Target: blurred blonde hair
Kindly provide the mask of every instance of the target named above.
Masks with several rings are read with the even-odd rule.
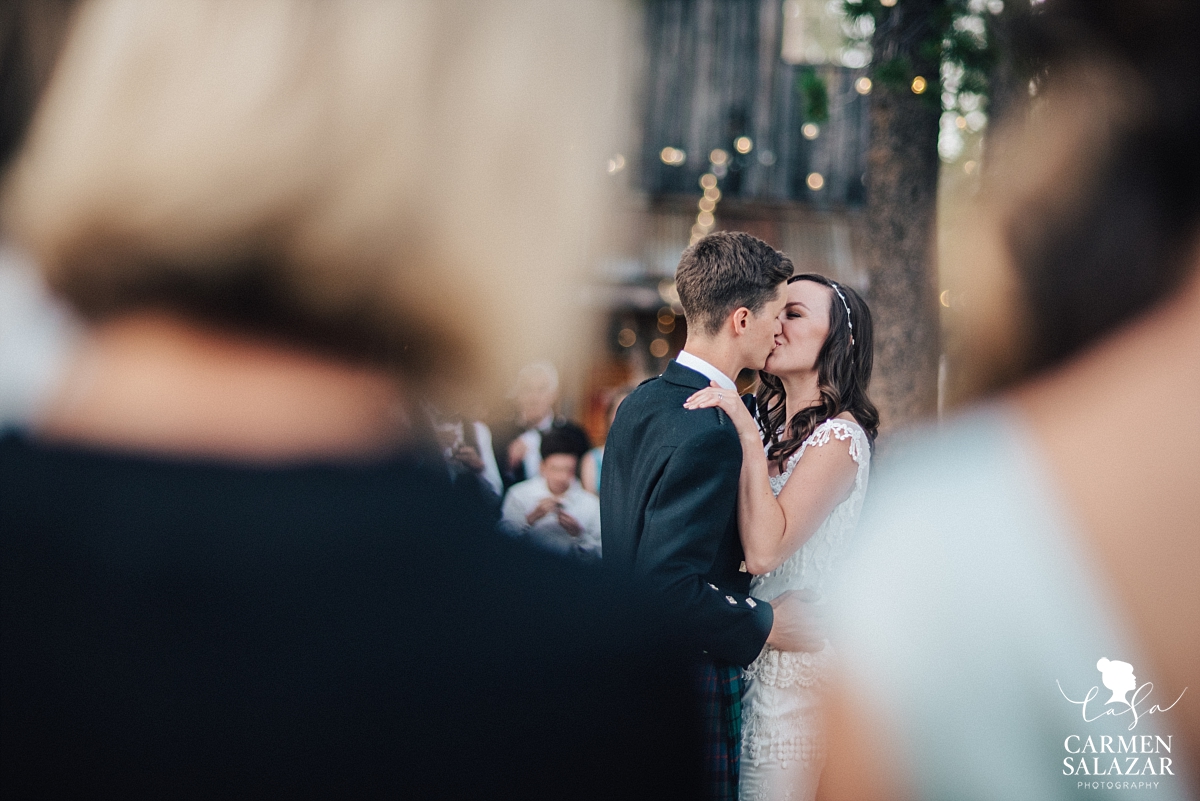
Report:
[[[590,224],[604,210],[603,162],[621,122],[622,51],[629,39],[622,5],[600,2],[416,0],[96,0],[81,8],[24,148],[5,185],[2,212],[8,232],[40,262],[51,285],[93,319],[153,304],[200,316],[265,326],[356,357],[381,358],[411,369],[435,360],[461,370],[465,353],[500,377],[538,353],[562,358],[567,336],[549,334],[578,328],[573,289],[588,256]]]

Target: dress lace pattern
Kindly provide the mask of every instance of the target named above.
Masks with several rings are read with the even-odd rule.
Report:
[[[829,643],[817,653],[785,653],[768,646],[744,672],[749,685],[743,704],[742,775],[740,794],[744,801],[749,799],[812,798],[825,754],[824,736],[818,725],[821,696],[835,656]],[[778,496],[808,448],[827,447],[831,442],[844,443],[857,466],[855,482],[849,496],[836,507],[812,537],[776,570],[751,580],[751,595],[768,601],[788,590],[811,590],[822,593],[856,526],[866,492],[871,450],[865,431],[854,421],[832,418],[820,424],[788,460],[781,475],[769,479],[773,493]]]

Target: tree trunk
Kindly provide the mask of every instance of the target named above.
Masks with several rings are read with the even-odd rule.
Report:
[[[935,224],[938,177],[939,65],[921,45],[933,37],[932,19],[943,10],[944,0],[904,0],[888,10],[876,29],[873,42],[877,79],[871,96],[866,203],[866,262],[870,281],[868,298],[875,324],[875,357],[872,396],[880,408],[884,429],[889,431],[936,414],[938,365],[940,352],[935,250]],[[887,64],[907,66],[906,77],[887,80]],[[911,87],[914,76],[922,76],[928,83],[924,94],[918,96]]]

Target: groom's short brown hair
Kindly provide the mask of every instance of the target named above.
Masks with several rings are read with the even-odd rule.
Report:
[[[787,256],[775,250],[762,240],[743,232],[717,232],[706,236],[684,251],[675,274],[676,285],[689,327],[699,329],[710,335],[717,333],[728,314],[743,305],[756,315],[768,301],[774,298],[779,285],[793,275],[794,265]]]

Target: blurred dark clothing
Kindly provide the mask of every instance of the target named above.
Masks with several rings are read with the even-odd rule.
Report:
[[[536,426],[524,427],[512,419],[492,424],[494,454],[506,489],[514,484],[538,476],[537,470],[529,470],[531,461],[528,456],[524,462],[519,462],[514,466],[509,463],[509,448],[513,442],[526,433],[536,434],[528,438],[528,446],[527,453],[537,454],[540,447],[541,434],[553,429],[558,430],[580,443],[580,449],[577,455],[581,458],[591,447],[590,439],[585,431],[579,424],[561,417],[549,416]],[[534,461],[540,464],[540,453]]]
[[[439,454],[404,453],[382,462],[263,467],[129,455],[39,443],[11,434],[0,438],[0,784],[5,795],[167,796],[565,798],[695,798],[701,793],[697,709],[685,665],[663,638],[643,594],[602,589],[597,573],[497,538],[473,504],[455,495]]]

